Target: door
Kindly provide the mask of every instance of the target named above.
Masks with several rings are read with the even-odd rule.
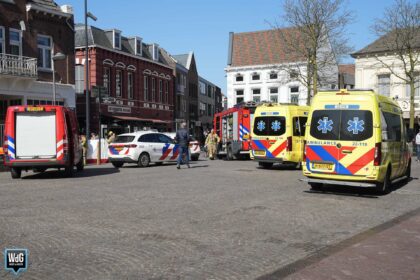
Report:
[[[392,108],[386,108],[385,105],[381,113],[383,117],[382,122],[383,150],[385,158],[388,156],[390,160],[392,169],[391,178],[397,177],[401,174],[401,170],[405,167],[404,162],[404,143],[405,139],[403,139],[402,134],[402,121],[400,115],[393,112]],[[387,155],[385,153],[389,153]]]
[[[293,153],[294,153],[293,157],[295,160],[302,161],[303,157],[303,144],[305,133],[305,125],[307,121],[307,117],[300,116],[298,117],[293,117],[292,122],[293,126],[293,141],[292,139],[293,145]]]
[[[56,141],[56,112],[17,112],[15,126],[16,124],[16,158],[55,158],[57,150]]]

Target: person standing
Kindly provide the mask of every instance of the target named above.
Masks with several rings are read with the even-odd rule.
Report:
[[[108,134],[107,143],[110,144],[114,142],[116,137],[114,132],[113,131],[109,131]]]
[[[207,137],[205,143],[208,153],[210,159],[213,160],[216,153],[216,149],[217,145],[220,140],[219,136],[218,136],[215,132],[213,128],[210,133]]]
[[[416,136],[415,141],[416,145],[417,159],[417,160],[415,161],[420,162],[420,128]]]
[[[182,160],[182,159],[185,154],[185,163],[187,164],[188,168],[190,168],[189,159],[189,145],[190,139],[188,131],[186,128],[186,124],[185,122],[181,124],[181,128],[176,132],[175,140],[176,142],[179,146],[180,152],[179,150],[179,155],[177,161],[177,169],[180,169],[180,167]]]
[[[82,146],[83,154],[83,164],[85,165],[87,164],[86,157],[87,159],[88,144],[87,139],[85,135],[81,135],[81,141],[80,141]]]

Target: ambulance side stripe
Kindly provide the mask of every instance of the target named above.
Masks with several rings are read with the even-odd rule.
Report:
[[[374,160],[375,150],[375,148],[373,148],[367,152],[362,156],[347,167],[348,170],[354,174],[356,173],[365,166]]]
[[[273,158],[275,157],[273,155],[263,143],[262,141],[258,140],[253,140],[253,143],[260,149],[265,150],[266,154],[266,157]]]
[[[339,169],[339,171],[337,174],[349,175],[353,175],[349,170],[340,163],[339,162],[334,156],[329,153],[321,146],[311,146],[314,152],[320,156],[322,160],[327,161],[333,162],[336,166],[336,170]]]

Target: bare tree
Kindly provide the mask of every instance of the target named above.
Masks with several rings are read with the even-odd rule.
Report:
[[[329,80],[336,81],[339,77],[330,77],[332,73],[336,72],[338,61],[342,56],[350,53],[351,49],[348,44],[346,28],[353,18],[351,12],[346,9],[346,4],[345,0],[285,0],[283,6],[284,11],[282,17],[285,23],[284,25],[291,28],[276,27],[280,34],[286,51],[286,55],[294,57],[300,62],[288,64],[285,71],[298,73],[298,80],[308,88],[308,96],[307,103],[309,106],[311,93],[316,94],[319,86],[326,86],[322,83]]]
[[[420,2],[412,3],[405,0],[395,0],[392,6],[388,7],[381,18],[377,19],[372,27],[374,33],[380,37],[381,47],[379,53],[375,53],[375,57],[379,63],[390,71],[390,73],[398,78],[405,84],[410,87],[410,115],[409,126],[410,130],[414,129],[414,107],[415,87],[416,83],[419,79],[420,55]]]

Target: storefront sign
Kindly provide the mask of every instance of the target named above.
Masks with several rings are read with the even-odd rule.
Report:
[[[131,113],[131,108],[129,107],[124,107],[112,106],[108,106],[108,112],[113,113]]]

